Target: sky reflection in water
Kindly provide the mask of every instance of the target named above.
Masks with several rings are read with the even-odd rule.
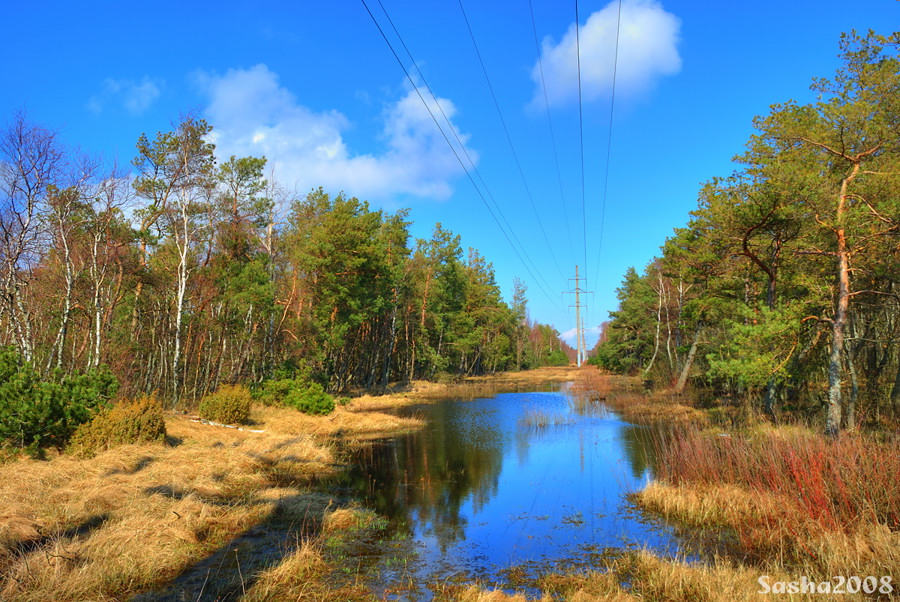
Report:
[[[576,412],[565,393],[510,393],[468,402],[443,402],[411,409],[425,416],[429,425],[424,431],[373,445],[359,453],[356,466],[346,475],[346,486],[387,517],[414,543],[419,555],[412,570],[424,580],[456,573],[502,585],[502,570],[526,563],[545,568],[560,563],[587,561],[605,548],[646,547],[668,555],[677,552],[677,542],[667,529],[644,519],[623,499],[626,493],[640,489],[651,476],[652,453],[645,443],[647,428],[627,424],[609,411]],[[522,422],[526,414],[542,413],[558,424],[538,428]]]

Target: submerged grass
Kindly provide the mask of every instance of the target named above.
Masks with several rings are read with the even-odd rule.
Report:
[[[598,404],[602,404],[614,410],[627,419],[642,422],[675,422],[705,425],[709,423],[709,417],[707,413],[693,406],[687,396],[677,395],[668,391],[659,391],[649,394],[642,391],[636,378],[612,375],[602,372],[594,366],[587,365],[578,370],[570,392],[576,407],[588,408]]]
[[[540,409],[529,408],[524,413],[518,424],[519,427],[525,429],[542,429],[550,427],[565,426],[573,423],[572,418],[559,414],[552,414]]]
[[[641,600],[650,600],[672,602],[724,602],[760,600],[758,593],[760,572],[725,560],[719,560],[710,564],[689,563],[681,560],[662,559],[646,551],[628,551],[601,561],[596,570],[567,573],[551,573],[540,577],[534,585],[541,593],[540,602],[548,602],[562,600],[572,602],[635,602]],[[528,599],[522,593],[511,593],[470,585],[447,588],[438,596],[438,600],[461,600],[475,602],[523,602]],[[783,572],[773,572],[768,574],[771,580],[791,580]],[[779,599],[776,595],[761,599]]]

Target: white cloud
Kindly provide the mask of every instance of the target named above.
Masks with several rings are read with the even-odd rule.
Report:
[[[595,344],[600,332],[600,326],[596,326],[594,327],[585,327],[584,329],[585,342],[588,349],[591,349]],[[572,347],[577,348],[577,328],[572,328],[560,334],[560,338]]]
[[[128,79],[107,79],[102,82],[101,91],[89,99],[87,106],[93,112],[99,114],[111,105],[120,105],[133,115],[137,115],[143,113],[161,96],[162,82],[146,76],[139,82]]]
[[[616,32],[619,19],[619,2],[615,0],[601,10],[590,15],[578,33],[580,44],[582,97],[586,102],[611,94],[615,68],[616,96],[632,97],[644,93],[661,77],[678,73],[681,68],[681,59],[677,50],[681,20],[669,13],[655,0],[623,0],[621,4],[621,20],[619,24],[618,53],[616,49]],[[578,101],[578,76],[576,31],[574,23],[558,43],[546,37],[542,45],[543,72],[547,98],[551,105],[559,105]],[[536,63],[532,70],[532,78],[537,86],[531,106],[543,106],[544,100],[540,64]]]
[[[300,104],[294,95],[278,83],[278,76],[262,64],[248,69],[233,69],[222,75],[200,74],[198,78],[209,99],[205,114],[214,129],[214,139],[219,157],[254,155],[267,157],[280,183],[303,192],[319,186],[369,200],[387,200],[398,194],[444,199],[453,192],[449,181],[464,172],[414,90],[383,111],[383,149],[377,154],[358,153],[347,147],[342,133],[352,126],[350,121],[336,110],[316,112]],[[450,100],[439,99],[440,106],[449,119],[457,111]],[[438,107],[431,108],[440,119]],[[464,144],[468,138],[460,134]]]

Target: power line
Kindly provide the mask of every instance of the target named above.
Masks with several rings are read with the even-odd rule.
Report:
[[[601,215],[598,239],[597,270],[594,281],[596,286],[599,282],[603,237],[605,221],[605,209],[608,191],[608,187],[611,157],[611,147],[614,119],[614,113],[617,77],[617,68],[620,36],[620,32],[622,5],[622,0],[618,0],[618,8],[616,34],[610,107],[608,136],[606,154],[606,161],[604,173],[604,178],[603,191],[601,199]]]
[[[573,261],[575,258],[574,244],[570,226],[562,179],[559,157],[553,124],[551,116],[543,67],[542,54],[537,32],[532,0],[528,0],[532,26],[541,80],[541,85],[543,93],[552,146],[560,195],[560,199],[563,211],[565,225],[571,253]]]
[[[576,62],[577,66],[578,96],[579,114],[579,130],[581,170],[582,210],[583,236],[584,252],[585,274],[585,278],[587,278],[587,232],[586,207],[585,174],[584,141],[583,108],[580,51],[580,24],[578,4],[578,0],[575,1]]]
[[[380,7],[405,51],[417,73],[454,136],[459,146],[469,163],[472,169],[499,216],[512,238],[510,244],[517,253],[516,244],[524,256],[524,260],[519,256],[537,286],[549,297],[548,293],[541,285],[541,279],[547,288],[551,288],[549,283],[543,277],[537,266],[528,254],[524,246],[518,238],[514,229],[507,219],[487,184],[470,155],[458,132],[446,114],[428,82],[418,65],[418,64],[386,9],[381,1],[382,0],[378,0]],[[537,272],[537,275],[528,268],[528,263],[530,263],[532,268]],[[411,84],[419,91],[414,82],[410,81]],[[476,191],[480,192],[476,185]],[[509,242],[509,236],[505,234]]]
[[[425,77],[395,24],[381,1],[378,0],[379,6],[387,19],[410,61],[444,119],[462,151],[493,205],[514,240],[534,269],[540,273],[536,265],[531,259],[502,210],[494,197],[460,137],[458,132],[450,120]],[[529,270],[536,283],[540,288],[540,283],[533,273]],[[549,283],[544,279],[544,284],[549,288]]]
[[[486,81],[503,129],[528,198],[537,222],[553,261],[561,278],[565,279],[563,274],[537,211],[531,191],[526,178],[498,101],[472,29],[463,5],[462,0],[457,0]]]
[[[397,53],[393,45],[378,22],[365,0],[361,0],[367,12],[415,91],[419,97],[441,134],[465,172],[489,213],[503,234],[512,249],[544,294],[556,308],[562,311],[562,309],[543,287],[522,256],[485,198],[484,194],[478,186],[470,171],[451,142],[434,113]],[[390,21],[390,19],[382,4],[382,9]],[[498,211],[502,216],[502,212],[495,201]],[[449,127],[453,130],[453,125],[448,121]],[[527,255],[523,245],[522,252]],[[510,226],[510,233],[514,232]],[[436,104],[440,105],[435,98]]]

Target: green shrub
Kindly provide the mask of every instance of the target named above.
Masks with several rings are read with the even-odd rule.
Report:
[[[247,424],[249,420],[252,397],[250,391],[242,385],[221,385],[217,391],[204,397],[200,402],[199,411],[201,417],[213,421],[228,424]]]
[[[77,428],[91,420],[96,413],[107,406],[118,389],[118,382],[106,368],[68,375],[56,372],[47,380],[42,380],[36,370],[21,358],[12,347],[0,349],[0,445],[21,448],[30,451],[49,446],[64,447]]]
[[[277,380],[268,380],[263,382],[262,386],[255,391],[254,398],[257,401],[268,406],[282,404],[292,389],[296,387],[298,382],[293,379],[279,379]]]
[[[285,405],[311,415],[326,415],[332,412],[335,406],[335,400],[331,395],[327,394],[320,384],[304,376],[290,379],[266,380],[257,391],[255,398],[260,402],[267,405]],[[344,406],[352,401],[348,398],[342,397],[337,402]]]
[[[154,397],[143,397],[137,400],[119,403],[98,413],[91,421],[81,425],[75,432],[69,443],[69,451],[76,455],[88,457],[105,450],[121,445],[147,442],[164,441],[166,434],[162,405]]]
[[[291,389],[284,401],[285,404],[309,415],[326,415],[332,412],[336,406],[333,397],[325,392],[322,386],[317,383],[306,383]]]

